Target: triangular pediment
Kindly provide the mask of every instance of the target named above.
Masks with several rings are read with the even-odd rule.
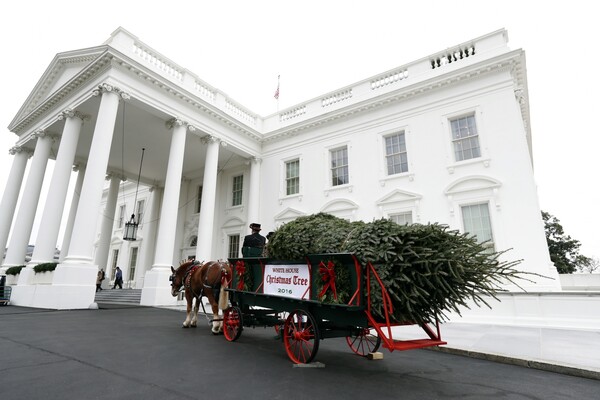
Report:
[[[284,220],[287,221],[295,219],[302,216],[306,216],[306,213],[300,211],[289,207],[284,210],[278,214],[274,216],[275,221],[280,221]]]
[[[378,200],[377,200],[376,204],[380,206],[382,205],[399,203],[403,202],[420,200],[422,197],[421,195],[406,191],[396,189],[391,192]]]
[[[223,224],[222,228],[224,229],[229,228],[237,228],[245,224],[243,220],[237,217],[234,217],[229,219]]]
[[[67,83],[77,76],[102,55],[107,50],[108,46],[101,46],[92,48],[72,51],[60,53],[55,56],[11,123],[9,129],[19,121],[29,114],[48,99],[51,95],[55,93]]]
[[[489,177],[483,176],[472,176],[468,177],[465,177],[455,181],[448,186],[445,191],[445,195],[451,195],[457,193],[479,190],[489,189],[493,189],[501,186],[501,182],[495,179]]]

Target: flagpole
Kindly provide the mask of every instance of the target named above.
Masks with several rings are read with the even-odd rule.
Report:
[[[279,103],[280,85],[280,75],[278,75],[278,81],[277,88],[275,92],[274,96],[277,101],[277,112],[279,112]]]

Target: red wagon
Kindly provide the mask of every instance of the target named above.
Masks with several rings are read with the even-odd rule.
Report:
[[[301,261],[285,261],[266,258],[249,258],[229,259],[234,268],[232,285],[229,290],[232,305],[224,313],[223,321],[224,337],[231,342],[237,341],[245,327],[272,326],[279,332],[289,358],[296,364],[309,363],[316,357],[320,341],[324,339],[345,337],[352,351],[361,356],[367,356],[377,351],[381,345],[390,351],[414,349],[447,344],[441,338],[439,320],[418,324],[411,321],[393,322],[391,317],[393,313],[390,297],[375,269],[370,263],[362,265],[353,254],[314,254]],[[399,326],[419,326],[426,337],[403,339],[395,338]],[[324,302],[325,298],[337,298],[336,283],[344,276],[346,302]],[[374,288],[379,291],[383,302],[383,313],[374,314],[372,298]]]

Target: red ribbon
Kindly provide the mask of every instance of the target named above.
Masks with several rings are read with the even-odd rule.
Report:
[[[323,281],[325,284],[322,290],[319,294],[318,297],[324,296],[328,289],[331,288],[334,297],[337,301],[337,293],[335,283],[335,278],[334,263],[331,261],[329,261],[326,267],[322,260],[319,266],[319,272]]]
[[[244,283],[243,276],[246,270],[244,262],[240,260],[239,259],[236,263],[235,267],[238,278],[237,290],[243,290],[244,288]]]

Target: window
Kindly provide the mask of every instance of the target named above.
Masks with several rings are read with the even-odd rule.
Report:
[[[138,251],[138,247],[131,247],[129,267],[128,280],[133,280],[135,276],[135,272],[137,261]]]
[[[299,159],[289,161],[285,163],[286,171],[286,195],[291,195],[299,193]]]
[[[145,202],[145,200],[139,200],[137,203],[137,218],[136,220],[139,226],[140,225],[141,227],[143,217]]]
[[[197,247],[197,236],[193,236],[190,242],[190,247]]]
[[[387,174],[392,175],[409,171],[408,170],[407,151],[406,149],[405,134],[406,133],[403,132],[396,134],[391,136],[385,137],[386,158],[387,168]]]
[[[123,226],[125,215],[125,205],[122,205],[120,206],[118,224],[118,228],[122,228]]]
[[[243,175],[241,175],[233,177],[232,200],[232,206],[238,206],[242,204],[243,182]]]
[[[455,162],[481,157],[481,153],[476,123],[474,114],[454,119],[450,121],[452,133],[452,138],[455,157]]]
[[[238,258],[239,256],[240,242],[240,235],[238,234],[236,235],[229,235],[228,256],[228,258]]]
[[[330,151],[331,161],[331,168],[332,186],[337,186],[349,183],[348,158],[347,146],[339,149],[333,150]]]
[[[199,185],[201,186],[198,186],[197,194],[197,198],[196,213],[199,213],[201,208],[202,194],[203,190],[203,186]]]
[[[389,218],[391,221],[395,222],[400,225],[405,225],[412,224],[412,212],[408,211],[409,212],[404,212],[390,215]]]
[[[482,204],[477,204],[473,205],[461,206],[464,229],[467,232],[475,236],[479,243],[486,242],[486,247],[489,247],[493,251],[494,247],[489,209],[488,203],[484,203]]]
[[[114,249],[113,252],[113,254],[111,266],[111,280],[114,280],[115,278],[116,268],[118,260],[119,252],[119,250],[118,249]]]

